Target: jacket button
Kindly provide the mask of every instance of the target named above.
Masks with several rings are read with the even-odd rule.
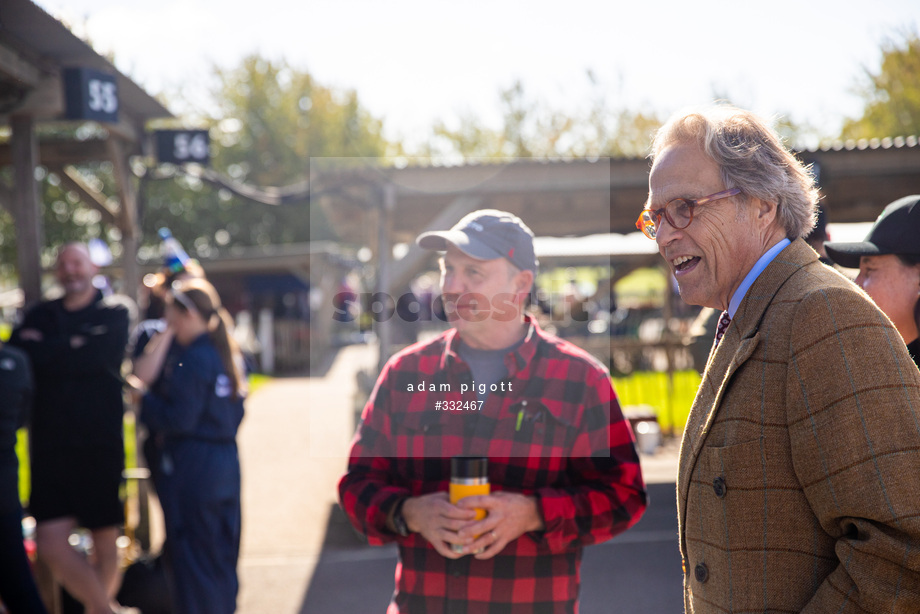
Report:
[[[725,481],[723,477],[716,477],[713,481],[713,487],[715,495],[720,499],[725,497],[727,491],[727,487]]]
[[[708,569],[704,562],[696,565],[694,572],[696,580],[700,583],[706,583],[708,579],[709,575]]]

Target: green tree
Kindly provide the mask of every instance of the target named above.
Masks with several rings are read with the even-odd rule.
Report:
[[[432,156],[459,156],[464,158],[487,157],[535,157],[544,158],[577,156],[607,156],[628,157],[643,156],[647,153],[653,134],[662,122],[655,114],[635,111],[610,104],[605,96],[605,89],[589,71],[587,76],[593,88],[588,107],[582,110],[566,111],[554,108],[529,96],[521,82],[517,81],[499,93],[499,103],[503,124],[497,128],[488,126],[474,115],[468,114],[461,117],[457,128],[450,128],[442,121],[434,124],[432,137],[420,153]]]
[[[36,176],[39,182],[39,192],[44,230],[45,246],[42,253],[42,265],[51,266],[58,246],[70,241],[87,241],[94,238],[103,239],[112,246],[114,254],[118,255],[120,234],[117,228],[105,226],[99,211],[83,203],[76,195],[65,188],[57,175],[40,166],[36,170]],[[17,258],[15,219],[5,208],[0,208],[0,280],[15,278]],[[106,162],[81,165],[80,170],[86,176],[91,176],[96,184],[109,194],[115,193],[111,164]],[[0,174],[0,181],[10,190],[13,184],[12,168],[5,168]],[[5,284],[0,281],[0,288]]]
[[[920,37],[914,32],[905,34],[896,40],[887,40],[882,46],[882,60],[877,70],[867,68],[857,91],[865,102],[863,114],[858,118],[845,120],[841,135],[843,139],[877,138],[914,135],[920,134]]]
[[[253,186],[285,186],[309,180],[311,157],[377,157],[387,154],[388,144],[382,135],[382,122],[363,108],[355,91],[341,91],[322,86],[306,71],[296,69],[284,61],[273,61],[257,56],[249,56],[233,69],[215,69],[216,85],[212,94],[214,111],[205,120],[212,138],[212,166],[235,181]],[[311,239],[310,208],[306,201],[280,206],[258,204],[186,176],[178,175],[171,180],[146,182],[142,227],[145,239],[156,243],[156,229],[167,225],[193,255],[207,256],[224,247],[305,242]]]

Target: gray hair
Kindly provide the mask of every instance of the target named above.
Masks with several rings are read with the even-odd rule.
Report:
[[[671,117],[655,136],[650,157],[652,161],[668,147],[678,143],[696,142],[707,155],[719,166],[721,177],[726,189],[739,188],[745,196],[777,204],[777,216],[790,240],[806,236],[815,225],[819,193],[811,171],[784,146],[780,137],[757,115],[730,105],[719,105],[700,111],[679,113]]]

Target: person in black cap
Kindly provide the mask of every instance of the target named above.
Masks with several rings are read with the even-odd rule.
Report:
[[[860,272],[855,281],[891,320],[906,344],[915,363],[920,367],[920,277],[920,195],[910,195],[894,201],[885,208],[876,221],[864,241],[851,243],[841,242],[829,242],[825,244],[828,255],[833,262],[848,268],[858,268]]]
[[[352,524],[374,546],[396,541],[399,546],[396,589],[387,612],[436,614],[446,612],[577,612],[582,547],[610,539],[636,523],[648,503],[632,434],[619,408],[607,370],[586,352],[541,330],[523,308],[532,287],[537,264],[531,230],[516,216],[495,209],[471,212],[449,231],[423,233],[416,241],[420,247],[441,252],[441,294],[451,329],[431,340],[409,347],[388,360],[362,415],[362,421],[352,445],[347,473],[339,483],[340,500]],[[452,504],[447,493],[453,456],[486,457],[491,494],[471,496]],[[477,521],[476,509],[488,512]]]

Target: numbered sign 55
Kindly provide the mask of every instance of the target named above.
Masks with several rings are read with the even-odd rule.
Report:
[[[209,164],[209,135],[207,130],[157,130],[155,134],[155,138],[158,162],[175,164],[194,163],[205,165]]]
[[[68,119],[81,120],[90,120],[103,122],[116,123],[118,119],[119,104],[117,82],[114,76],[89,68],[65,68],[63,74],[66,108],[65,114]]]

